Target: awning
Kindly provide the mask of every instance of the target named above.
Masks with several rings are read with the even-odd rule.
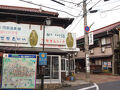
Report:
[[[42,52],[43,50],[42,48],[34,47],[14,47],[10,46],[12,47],[7,47],[3,46],[3,48],[1,45],[0,50],[0,51],[5,52],[3,51],[8,52],[16,52],[14,51],[21,52]],[[61,54],[65,54],[66,53],[67,54],[69,52],[75,52],[79,50],[78,48],[76,49],[70,49],[72,50],[68,49],[64,49],[54,48],[44,48],[44,53],[45,52],[49,53],[53,53],[57,54],[55,53],[59,54],[57,53]]]
[[[16,51],[29,52],[42,52],[43,49],[42,48],[34,47],[28,47],[30,48],[26,47],[0,47],[0,51],[10,51],[8,52],[12,51]],[[68,52],[55,48],[45,48],[44,50],[45,52],[49,52],[62,53],[66,53]]]

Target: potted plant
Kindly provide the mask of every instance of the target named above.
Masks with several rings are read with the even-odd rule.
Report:
[[[74,81],[75,79],[75,75],[72,71],[70,78],[71,81]]]

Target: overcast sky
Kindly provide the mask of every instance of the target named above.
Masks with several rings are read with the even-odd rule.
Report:
[[[23,2],[22,2],[18,0],[0,0],[0,5],[4,5],[17,6],[29,7],[36,8],[42,8],[44,10],[52,11],[57,12],[59,13],[59,17],[75,18],[74,19],[74,20],[73,24],[66,29],[67,30],[70,32],[72,32],[76,33],[77,37],[79,37],[83,35],[84,35],[83,19],[82,14],[83,14],[82,12],[82,1],[84,0],[56,0],[64,4],[65,6],[58,4],[50,0],[26,0],[41,5],[39,4],[46,6],[60,10],[61,10],[61,12],[59,11],[53,10],[48,8],[42,7],[35,5],[30,4]],[[89,26],[93,23],[94,23],[91,28],[90,30],[92,31],[105,26],[116,22],[120,21],[120,0],[110,0],[106,2],[103,1],[105,0],[87,0],[87,9],[88,9],[93,6],[93,10],[98,10],[98,12],[96,13],[89,13],[89,11],[88,10],[87,21],[88,26]],[[75,3],[81,3],[78,7]],[[67,3],[69,2],[73,2],[74,3]],[[78,17],[73,17],[75,16],[80,16]],[[64,1],[68,1],[68,2],[64,2]],[[95,3],[100,2],[97,4]],[[63,13],[66,12],[68,13]],[[72,15],[74,16],[71,16]]]

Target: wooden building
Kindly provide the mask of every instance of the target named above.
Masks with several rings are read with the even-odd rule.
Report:
[[[96,73],[102,73],[100,72],[110,73],[110,72],[114,74],[120,74],[119,67],[120,67],[118,62],[120,62],[119,58],[118,60],[119,53],[118,55],[119,51],[118,46],[119,46],[118,41],[119,43],[119,32],[118,28],[120,27],[120,22],[115,22],[117,23],[114,23],[110,25],[106,26],[96,30],[92,31],[93,33],[94,43],[93,45],[89,45],[90,62],[91,72]],[[80,65],[81,69],[79,70],[84,71],[85,71],[85,54],[84,50],[85,52],[84,45],[84,36],[81,36],[81,37],[77,39],[77,47],[81,48],[80,49],[80,50],[77,55],[76,60],[76,64],[79,68]]]

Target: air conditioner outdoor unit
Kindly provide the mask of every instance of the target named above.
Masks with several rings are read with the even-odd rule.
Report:
[[[102,47],[101,50],[103,52],[105,52],[105,47]]]
[[[90,54],[93,54],[94,52],[92,48],[90,51]]]

